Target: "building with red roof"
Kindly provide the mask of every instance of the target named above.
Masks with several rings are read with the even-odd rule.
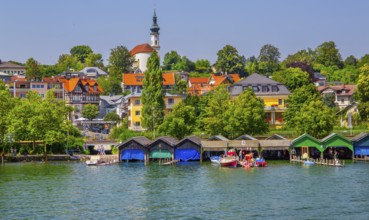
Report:
[[[323,95],[321,96],[326,96],[330,94],[334,97],[334,101],[337,106],[341,109],[345,108],[348,106],[352,105],[354,102],[354,94],[358,86],[354,85],[349,85],[341,84],[343,85],[325,86],[321,86],[317,87],[318,91]]]

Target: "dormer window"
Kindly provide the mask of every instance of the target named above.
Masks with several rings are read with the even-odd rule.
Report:
[[[278,86],[274,86],[276,85],[272,86],[272,92],[278,92],[279,90]]]
[[[262,86],[262,92],[269,92],[269,87],[267,86]]]
[[[255,92],[259,92],[260,90],[258,86],[252,86],[252,90]]]

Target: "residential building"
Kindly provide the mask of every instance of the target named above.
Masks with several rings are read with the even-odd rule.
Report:
[[[26,71],[26,67],[24,66],[18,65],[11,62],[1,62],[1,59],[0,61],[0,72],[6,73],[10,75],[25,75]]]
[[[238,74],[226,74],[228,75],[220,74],[212,74],[211,76],[207,78],[199,77],[192,77],[189,79],[189,83],[188,92],[193,95],[201,95],[206,93],[212,90],[218,86],[221,85],[231,85],[236,82],[237,82],[241,79],[240,78]]]
[[[4,82],[12,80],[11,79],[11,75],[8,74],[0,71],[0,80],[4,81]]]
[[[91,79],[96,79],[102,76],[108,76],[108,73],[107,73],[99,68],[95,67],[86,67],[79,72],[81,72],[85,74],[85,75]]]
[[[121,95],[116,95],[112,96],[100,96],[100,113],[99,118],[104,118],[106,114],[107,114],[110,112],[114,112],[120,116],[121,118],[125,117],[127,113],[123,110],[122,105],[125,101],[124,97]]]
[[[128,103],[128,128],[132,130],[137,130],[139,131],[144,130],[141,119],[142,115],[142,106],[141,93],[133,93],[123,98],[127,99]],[[185,99],[185,95],[173,94],[166,93],[165,96],[165,108],[164,113],[167,114],[171,112],[172,112],[173,108],[174,105],[180,102]]]
[[[349,106],[354,103],[354,94],[358,86],[354,85],[347,85],[341,84],[343,85],[327,86],[320,86],[317,88],[323,97],[330,94],[334,96],[334,100],[335,104],[340,108],[338,109],[343,109]]]
[[[129,91],[133,94],[137,93],[141,93],[143,88],[143,84],[144,74],[140,73],[135,73],[137,74],[131,73],[124,73],[123,75],[122,84],[122,88],[124,92]],[[163,80],[163,89],[168,93],[174,88],[175,84],[175,74],[173,73],[164,73],[162,74]]]
[[[153,51],[155,50],[160,54],[159,32],[160,28],[157,23],[157,19],[156,12],[154,9],[153,23],[150,29],[151,32],[150,35],[151,44],[144,43],[136,46],[130,51],[130,54],[135,58],[135,62],[133,65],[134,72],[138,73],[142,73],[146,71],[147,69],[147,62]]]
[[[264,76],[254,73],[246,78],[234,84],[229,88],[230,94],[233,97],[237,96],[241,93],[246,89],[250,89],[254,91],[255,95],[260,98],[264,103],[266,114],[266,120],[272,127],[279,128],[283,125],[283,114],[286,109],[287,105],[286,100],[291,93],[286,86],[281,83],[272,80]]]

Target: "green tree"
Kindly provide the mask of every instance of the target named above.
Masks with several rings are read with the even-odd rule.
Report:
[[[321,99],[321,97],[314,85],[310,84],[309,84],[296,89],[292,94],[288,97],[287,102],[288,107],[284,114],[284,120],[286,121],[286,125],[291,128],[295,128],[296,124],[296,120],[295,119],[298,114],[300,114],[300,111],[304,103],[307,102],[319,100]]]
[[[12,110],[15,105],[15,101],[12,97],[10,92],[6,89],[5,84],[4,82],[0,80],[0,130],[0,145],[2,149],[2,154],[5,150],[4,148],[7,137],[9,124],[8,116],[9,114]]]
[[[175,68],[176,64],[180,62],[181,58],[181,57],[176,51],[172,50],[173,51],[168,52],[164,55],[163,66],[163,70],[175,70]]]
[[[258,58],[259,66],[258,64],[259,69],[259,73],[260,72],[264,74],[268,74],[272,73],[276,71],[280,68],[279,63],[279,59],[281,55],[278,48],[270,44],[265,44],[261,49]]]
[[[356,56],[351,55],[347,57],[344,62],[345,67],[350,66],[354,66],[354,67],[356,66],[358,61],[357,60],[355,57]]]
[[[188,135],[190,135],[194,132],[195,128],[196,120],[195,108],[191,106],[186,105],[184,102],[180,102],[173,107],[173,112],[165,116],[163,123],[158,127],[159,132],[168,135],[181,139]]]
[[[366,120],[369,118],[369,65],[367,64],[363,66],[359,69],[360,74],[359,79],[357,85],[356,97],[358,98],[359,103],[358,108],[361,119]]]
[[[330,108],[323,104],[322,100],[312,100],[304,104],[299,112],[295,117],[295,128],[298,133],[307,133],[315,137],[320,138],[327,136],[333,130],[335,122],[335,115]]]
[[[88,54],[88,55],[85,59],[85,66],[88,67],[97,67],[101,69],[105,67],[104,66],[102,56],[101,54],[97,54],[91,53],[92,54]]]
[[[162,76],[162,72],[160,69],[160,62],[159,57],[156,51],[153,51],[148,61],[147,66],[147,70],[144,74],[142,96],[142,105],[143,103],[142,112],[142,123],[144,127],[151,131],[155,129],[159,125],[162,123],[164,116],[165,103],[164,100],[165,95],[162,86],[163,79]]]
[[[203,118],[204,128],[207,134],[213,135],[224,134],[225,130],[224,129],[228,122],[224,120],[223,119],[223,115],[226,113],[230,106],[231,101],[230,99],[230,95],[229,95],[225,86],[219,86],[214,89],[214,93],[210,94],[208,102],[206,107],[205,108],[205,115]]]
[[[328,94],[324,94],[322,97],[322,100],[323,104],[330,108],[334,108],[338,106],[336,105],[335,100],[335,94],[331,93],[326,93]]]
[[[29,58],[26,63],[25,66],[27,71],[26,72],[26,77],[29,81],[34,80],[41,80],[43,76],[42,77],[41,67],[39,63],[33,58]]]
[[[255,56],[252,56],[246,60],[245,72],[249,75],[251,75],[251,74],[259,72],[259,66],[258,61]]]
[[[210,73],[211,71],[211,65],[209,60],[203,59],[198,59],[197,61],[196,59],[195,66],[195,71],[199,72],[200,73]]]
[[[85,63],[85,59],[91,54],[93,53],[92,49],[89,46],[85,45],[79,45],[71,48],[70,53],[72,56],[78,58],[76,59],[82,63]]]
[[[132,68],[132,64],[134,63],[134,57],[130,55],[130,54],[127,48],[123,46],[118,46],[115,48],[111,49],[111,51],[109,59],[109,67],[110,73],[109,71],[108,85],[107,83],[108,88],[106,88],[106,93],[113,94],[121,94],[122,92],[121,84],[122,80],[122,74],[130,72]]]
[[[365,64],[369,65],[369,54],[366,54],[362,57],[361,57],[357,64],[358,67],[361,67],[365,65]]]
[[[134,57],[130,54],[128,49],[124,46],[118,46],[115,48],[111,49],[110,55],[109,58],[109,64],[110,72],[119,73],[119,74],[131,72],[132,65],[134,62]]]
[[[311,82],[308,73],[303,71],[299,68],[288,68],[274,73],[273,76],[273,80],[275,80],[280,82],[287,86],[288,89],[292,92],[296,89],[301,87],[304,85],[309,85]]]
[[[245,90],[231,102],[229,107],[225,113],[223,121],[225,121],[224,134],[226,136],[233,139],[244,134],[262,134],[267,132],[269,128],[269,124],[265,122],[265,114],[264,105],[262,101],[258,98],[255,95],[251,89]]]
[[[104,118],[105,121],[114,121],[118,123],[121,121],[121,120],[118,114],[114,112],[110,112],[106,114]]]
[[[315,52],[309,48],[308,50],[301,50],[295,53],[296,54],[288,55],[287,57],[283,62],[283,64],[287,66],[292,64],[293,63],[299,63],[304,62],[311,65],[314,61]]]
[[[95,118],[99,115],[99,110],[97,105],[91,104],[86,104],[88,105],[84,105],[82,109],[82,115],[83,117],[88,119],[91,120]]]
[[[245,60],[243,56],[239,55],[237,49],[230,45],[227,45],[217,52],[217,60],[215,64],[216,70],[225,73],[235,73],[242,74],[244,69],[245,64]]]
[[[179,62],[178,62],[174,65],[174,69],[181,71],[187,72],[189,71],[193,71],[195,68],[195,64],[191,61],[185,56],[182,56]]]
[[[60,54],[58,61],[56,65],[56,68],[59,73],[67,71],[78,71],[82,69],[83,68],[83,64],[79,61],[77,57],[72,56],[68,54],[62,54],[61,56]]]
[[[340,68],[344,67],[343,66],[343,64],[341,56],[338,49],[336,48],[336,44],[332,41],[328,41],[330,42],[325,42],[317,47],[316,49],[316,53],[315,62],[319,64],[321,64],[327,67],[330,66],[336,66]]]

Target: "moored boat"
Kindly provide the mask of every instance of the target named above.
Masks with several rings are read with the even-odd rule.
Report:
[[[267,163],[264,158],[257,158],[255,161],[255,165],[259,167],[266,167],[267,165]]]
[[[307,166],[312,166],[316,164],[314,163],[316,162],[307,160],[302,163]]]
[[[224,158],[220,158],[219,162],[221,166],[226,167],[237,167],[238,163],[238,161],[237,157],[222,157]]]
[[[211,155],[210,160],[212,164],[216,164],[219,165],[220,163],[220,156],[212,156]]]

